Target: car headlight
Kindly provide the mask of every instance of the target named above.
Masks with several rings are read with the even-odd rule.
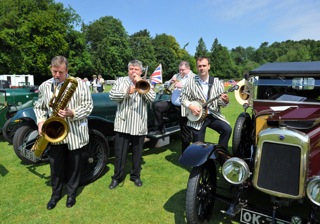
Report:
[[[320,177],[318,176],[313,178],[308,182],[307,189],[306,188],[308,198],[315,204],[319,206],[320,206]]]
[[[250,175],[250,171],[248,166],[246,162],[240,158],[234,157],[229,159],[223,164],[222,171],[222,173],[225,179],[229,182],[233,184],[242,184]]]

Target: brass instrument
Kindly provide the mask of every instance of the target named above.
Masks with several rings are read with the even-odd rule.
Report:
[[[250,102],[252,99],[253,92],[252,89],[252,84],[248,81],[244,79],[240,81],[236,84],[240,87],[235,91],[235,97],[238,103],[241,105],[246,104],[244,103],[250,104]]]
[[[59,110],[64,109],[67,105],[75,91],[78,85],[76,78],[68,77],[64,82],[59,92],[57,97],[53,96],[49,103],[49,107],[53,108],[52,116],[43,123],[41,135],[38,136],[34,144],[31,149],[34,153],[35,156],[40,157],[44,151],[47,147],[48,143],[57,143],[63,141],[66,137],[69,131],[69,127],[67,123],[64,118],[58,116]],[[56,91],[56,86],[55,89]]]
[[[145,69],[145,74],[142,80],[138,80],[140,81],[136,82],[135,87],[136,91],[141,94],[145,94],[149,92],[150,88],[150,85],[148,81],[146,81],[146,77],[148,68],[148,65]]]
[[[180,81],[177,79],[175,80],[173,80],[169,87],[165,88],[164,92],[165,90],[165,94],[166,93],[170,95],[171,93],[172,95],[172,91],[176,88],[175,87],[176,82]]]

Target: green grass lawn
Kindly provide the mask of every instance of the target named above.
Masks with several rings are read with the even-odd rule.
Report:
[[[139,188],[134,186],[133,182],[129,181],[128,174],[122,186],[110,191],[108,187],[110,183],[114,168],[113,164],[114,160],[110,158],[106,168],[106,172],[96,181],[79,189],[76,206],[66,209],[66,195],[60,200],[56,208],[50,211],[45,208],[51,195],[49,164],[23,165],[13,151],[13,147],[3,140],[0,135],[0,184],[1,188],[0,198],[0,223],[98,223],[141,224],[157,223],[161,224],[172,223],[181,224],[185,223],[185,199],[186,187],[189,175],[189,169],[181,166],[178,162],[181,148],[178,136],[173,136],[169,145],[159,148],[145,148],[143,155],[143,162],[141,176],[144,185]],[[231,101],[230,105],[222,110],[232,127],[238,115],[242,110],[241,106],[236,102],[233,93],[229,93]],[[214,212],[214,219],[209,223],[239,223],[236,221],[232,221],[219,212],[220,209],[226,209],[225,205],[217,203]],[[206,142],[217,142],[218,134],[208,129],[206,136]],[[105,86],[108,92],[110,86]],[[130,154],[127,161],[131,161]],[[130,167],[128,162],[128,172]],[[235,220],[240,218],[235,216]],[[231,138],[229,144],[231,147]]]

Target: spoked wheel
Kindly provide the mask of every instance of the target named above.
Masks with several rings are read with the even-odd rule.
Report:
[[[85,185],[90,183],[98,179],[103,172],[106,167],[107,160],[108,160],[110,151],[107,139],[105,137],[102,133],[96,130],[90,129],[90,137],[89,144],[85,147],[82,158],[80,185]]]
[[[214,205],[215,200],[214,196],[216,192],[216,172],[215,163],[206,163],[200,166],[192,168],[189,178],[187,189],[186,198],[186,216],[188,224],[200,224],[207,223],[211,216]]]
[[[242,158],[248,158],[252,155],[250,150],[252,143],[253,145],[252,132],[252,122],[249,114],[247,113],[241,113],[238,117],[235,124],[233,132],[232,147],[233,155]]]
[[[34,140],[35,140],[38,135],[38,131],[28,126],[23,126],[18,129],[17,130],[13,138],[13,145],[14,151],[19,158],[20,159],[27,164],[34,164],[35,162],[21,155],[20,145],[21,146],[24,144],[28,143],[31,145],[26,145],[27,148],[31,149],[32,146],[35,141],[31,141]]]

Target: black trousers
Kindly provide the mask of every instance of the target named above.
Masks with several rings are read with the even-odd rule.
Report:
[[[127,156],[130,144],[131,144],[132,152],[132,169],[130,175],[130,179],[133,179],[140,178],[141,167],[142,153],[145,136],[134,136],[129,134],[116,132],[115,135],[115,145],[114,147],[115,153],[114,174],[111,179],[115,179],[121,182],[124,178],[124,174]]]
[[[159,130],[163,128],[164,128],[163,114],[166,113],[175,113],[178,115],[179,125],[180,126],[181,142],[182,152],[189,146],[192,141],[192,133],[190,129],[187,125],[187,123],[188,119],[186,117],[182,117],[181,114],[181,108],[180,106],[176,106],[171,103],[171,101],[161,101],[154,104],[153,103],[153,108],[155,116],[155,123],[159,128]]]
[[[218,144],[224,146],[226,150],[227,148],[228,150],[228,144],[232,131],[232,129],[230,125],[226,122],[216,118],[209,114],[206,118],[200,130],[195,130],[197,129],[192,128],[193,136],[193,142],[195,142],[199,141],[204,142],[205,140],[205,136],[206,128],[208,127],[214,130],[220,134]]]
[[[80,182],[81,160],[83,148],[74,150],[69,150],[67,144],[60,145],[51,145],[48,153],[50,164],[51,175],[52,193],[52,198],[59,199],[60,200],[64,182],[66,183],[67,187],[67,195],[70,197],[76,197],[78,187]]]

